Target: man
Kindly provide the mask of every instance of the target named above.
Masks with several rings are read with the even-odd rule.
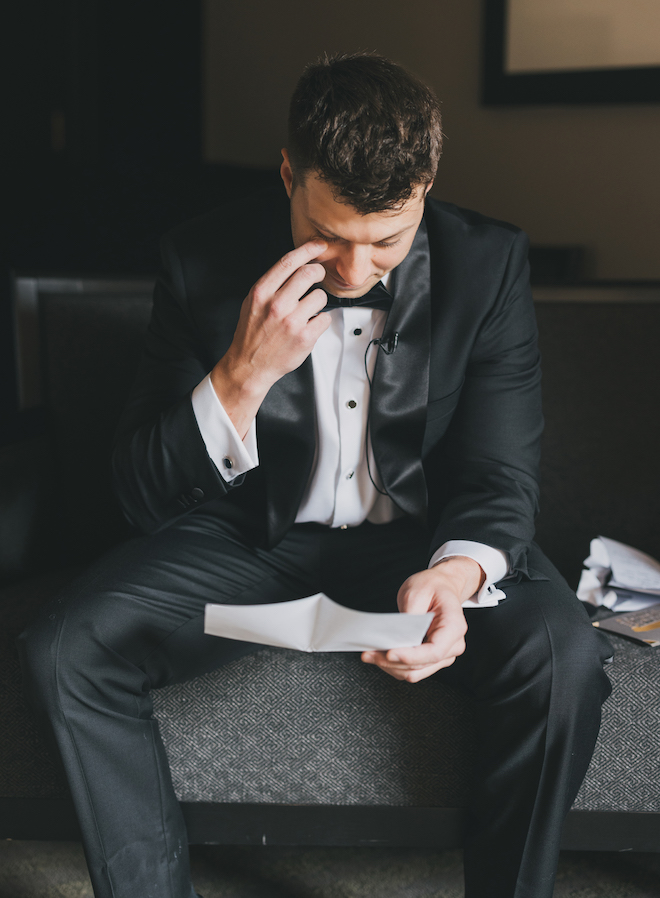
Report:
[[[465,852],[467,898],[544,898],[552,894],[561,825],[588,766],[609,685],[601,667],[610,650],[564,582],[531,540],[537,499],[536,473],[541,426],[538,356],[524,237],[516,228],[428,199],[441,149],[440,113],[431,91],[397,66],[377,56],[359,55],[322,61],[306,70],[294,94],[281,172],[285,190],[252,197],[177,229],[163,242],[166,275],[157,285],[145,359],[117,436],[114,465],[118,493],[129,518],[144,535],[109,554],[80,579],[24,640],[28,686],[53,732],[71,784],[96,896],[190,898],[184,827],[151,709],[149,690],[216,668],[250,646],[203,636],[202,617],[205,602],[282,602],[322,590],[346,605],[371,611],[435,612],[423,646],[363,654],[363,660],[411,683],[435,674],[471,692],[478,701],[480,730]]]

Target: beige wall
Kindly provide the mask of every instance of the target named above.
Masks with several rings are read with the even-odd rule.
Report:
[[[583,244],[590,250],[590,276],[608,279],[660,279],[660,109],[659,105],[487,108],[479,106],[481,0],[378,0],[337,0],[319,5],[299,0],[244,0],[231,4],[223,0],[206,0],[205,51],[205,149],[207,160],[273,167],[279,163],[279,148],[285,144],[285,123],[288,97],[304,64],[324,51],[376,50],[405,65],[433,86],[443,103],[447,139],[433,195],[524,226],[535,244]]]

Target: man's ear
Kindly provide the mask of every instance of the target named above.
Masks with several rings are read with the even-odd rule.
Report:
[[[431,189],[434,183],[434,180],[431,180],[426,186],[424,194],[425,198],[426,197]]]
[[[293,175],[288,153],[288,152],[284,147],[281,151],[283,159],[280,169],[280,173],[288,196],[291,198],[293,186]]]

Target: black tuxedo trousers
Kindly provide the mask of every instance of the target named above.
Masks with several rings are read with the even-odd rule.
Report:
[[[295,525],[279,545],[269,550],[250,547],[239,530],[205,507],[151,536],[138,538],[111,551],[50,604],[39,619],[20,639],[27,693],[57,744],[77,809],[96,898],[191,898],[195,893],[190,880],[185,829],[152,707],[150,690],[210,671],[257,647],[203,634],[203,611],[207,601],[246,604],[284,601],[323,591],[342,604],[369,611],[395,611],[397,589],[406,577],[426,566],[428,535],[407,517],[387,525],[332,530],[319,525]],[[562,824],[587,769],[599,728],[601,704],[610,690],[601,664],[612,653],[606,639],[591,626],[584,610],[549,560],[533,545],[529,562],[543,579],[502,583],[508,598],[495,608],[468,610],[467,650],[451,667],[435,675],[476,696],[479,734],[465,847],[466,898],[551,898]]]

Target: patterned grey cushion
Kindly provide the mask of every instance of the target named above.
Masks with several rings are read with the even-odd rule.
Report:
[[[272,649],[241,658],[225,668],[190,682],[156,691],[155,706],[171,764],[177,795],[187,801],[418,805],[454,807],[464,805],[474,747],[473,709],[461,694],[432,680],[411,686],[390,679],[350,654],[310,655]],[[615,689],[604,708],[603,723],[595,754],[575,807],[585,810],[660,811],[660,767],[658,741],[660,730],[660,652],[611,636],[617,655],[607,670]],[[62,573],[3,590],[0,599],[0,796],[41,798],[66,796],[66,788],[22,699],[14,638],[68,574]]]
[[[613,685],[612,696],[605,702],[600,733],[589,770],[573,807],[583,810],[660,812],[660,649],[637,645],[633,641],[607,633],[615,651],[614,662],[605,668]],[[596,617],[608,616],[600,613]]]
[[[309,655],[273,650],[247,657],[192,683],[157,691],[155,705],[170,760],[177,794],[184,800],[255,802],[413,805],[458,807],[465,805],[474,746],[473,708],[461,694],[431,681],[411,686],[393,681],[349,655]],[[614,693],[604,706],[601,731],[590,768],[574,807],[583,810],[660,811],[660,652],[613,636],[616,660],[607,667]]]
[[[395,681],[374,668],[365,666],[355,654],[309,654],[280,650],[261,650],[191,683],[156,691],[155,708],[170,760],[177,794],[184,800],[248,802],[459,806],[465,802],[474,739],[472,707],[461,694],[431,680],[413,685]]]

